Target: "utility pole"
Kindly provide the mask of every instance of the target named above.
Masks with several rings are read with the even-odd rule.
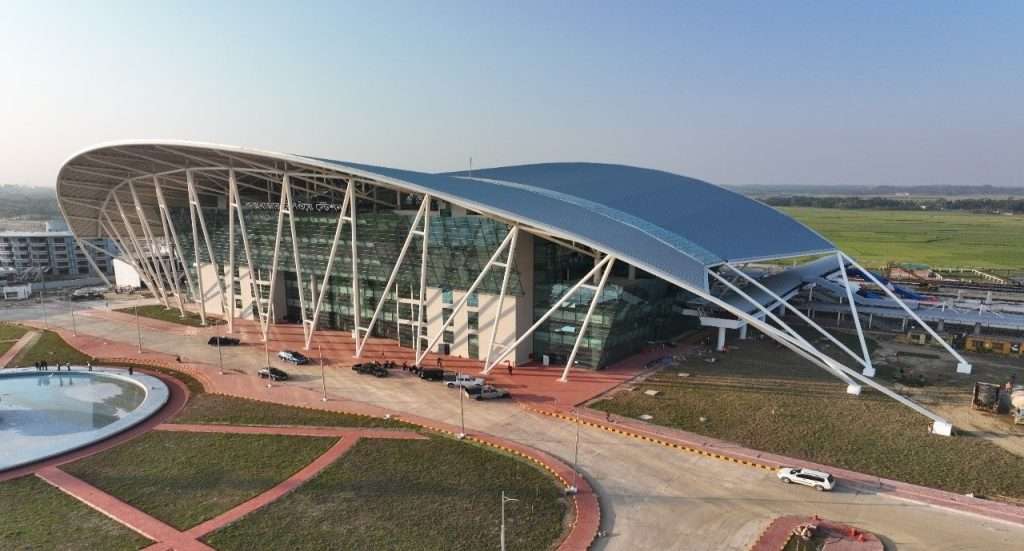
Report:
[[[461,431],[457,436],[458,439],[463,439],[466,435],[464,409],[464,397],[465,391],[464,382],[462,379],[462,368],[460,362],[457,372],[457,380],[456,380],[459,397]]]
[[[223,336],[217,338],[217,346],[219,362],[219,374],[224,375],[223,363],[222,348],[221,350]]]
[[[576,426],[575,447],[573,465],[573,476],[571,485],[567,490],[568,494],[573,495],[578,492],[577,482],[578,460],[580,440],[580,425],[579,408],[575,407],[575,422]]]
[[[75,315],[73,295],[69,293],[68,296],[68,300],[70,311],[73,328],[73,334],[76,338],[78,336],[77,331],[77,325]]]
[[[501,551],[506,551],[505,534],[505,506],[506,502],[515,502],[519,500],[517,499],[506,497],[504,491],[502,491],[501,498],[501,517],[500,540],[500,547]]]

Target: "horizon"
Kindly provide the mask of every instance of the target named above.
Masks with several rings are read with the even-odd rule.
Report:
[[[1018,150],[1024,134],[1024,77],[1019,60],[1024,58],[1024,3],[910,2],[898,5],[836,5],[730,2],[700,7],[657,1],[639,6],[579,3],[476,4],[453,2],[427,8],[411,2],[364,5],[245,3],[111,3],[102,11],[86,4],[38,4],[15,1],[0,24],[0,69],[10,81],[0,94],[1,145],[9,162],[0,165],[0,183],[52,188],[61,163],[74,153],[101,142],[147,136],[220,143],[430,172],[485,167],[556,161],[594,161],[659,169],[726,186],[963,186],[1024,187],[1024,164]]]

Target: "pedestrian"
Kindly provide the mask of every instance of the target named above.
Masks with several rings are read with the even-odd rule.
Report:
[[[129,375],[133,375],[133,367],[129,365],[128,370]]]
[[[41,371],[41,368],[39,360],[35,361],[34,366],[36,371]]]
[[[611,421],[611,413],[610,411],[606,411],[606,421],[610,423]]]
[[[180,355],[176,355],[176,361],[177,363],[181,363],[181,359]]]
[[[508,362],[506,362],[508,371],[508,373],[511,377],[512,373],[512,369],[513,369],[510,361]]]
[[[93,370],[92,367],[91,361],[87,361],[87,369],[90,373]]]
[[[44,371],[48,371],[48,364],[44,359],[42,362],[42,368]]]

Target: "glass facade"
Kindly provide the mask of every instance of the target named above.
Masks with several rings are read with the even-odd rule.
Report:
[[[649,343],[674,337],[694,324],[695,318],[683,317],[681,309],[687,293],[673,285],[640,272],[634,280],[629,278],[629,266],[618,262],[604,289],[593,314],[576,358],[578,365],[588,367],[602,367],[636,353]],[[594,258],[540,239],[535,241],[534,260],[534,312],[537,320],[552,306],[594,266]],[[566,363],[594,294],[593,290],[582,288],[551,316],[533,335],[534,358],[540,360],[545,354],[553,364]]]

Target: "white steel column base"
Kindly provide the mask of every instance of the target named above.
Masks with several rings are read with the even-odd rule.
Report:
[[[965,362],[960,362],[957,366],[957,373],[964,374],[968,374],[972,373],[972,364]]]
[[[852,395],[856,396],[861,394],[862,389],[861,385],[853,384],[849,384],[846,389],[846,393]]]
[[[746,340],[747,338],[747,333],[748,327],[747,325],[743,325],[739,330],[739,339],[742,340]]]
[[[876,369],[873,367],[866,367],[861,371],[864,376],[873,378],[874,377],[876,373]]]
[[[726,334],[726,329],[723,327],[719,327],[718,330],[716,349],[718,352],[724,351],[725,346]]]
[[[931,428],[930,433],[943,436],[952,436],[952,432],[953,426],[951,423],[947,422],[934,421]]]

